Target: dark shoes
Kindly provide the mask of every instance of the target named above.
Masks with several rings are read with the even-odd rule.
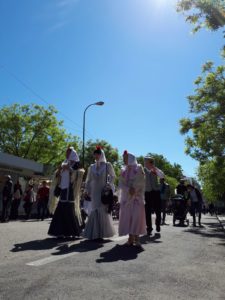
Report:
[[[151,230],[147,229],[147,234],[148,236],[152,235],[152,233],[153,229],[149,229]],[[161,230],[160,225],[156,225],[156,231],[159,233]]]
[[[160,225],[156,225],[156,230],[159,234],[160,230],[161,232]]]
[[[147,229],[147,234],[148,236],[152,235],[152,230],[154,229]]]

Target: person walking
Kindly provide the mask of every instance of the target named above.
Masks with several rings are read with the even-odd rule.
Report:
[[[188,198],[191,202],[190,212],[193,218],[193,226],[196,227],[196,214],[198,214],[198,225],[201,226],[201,217],[202,205],[203,201],[202,196],[199,190],[192,185],[190,184],[187,185],[188,194]]]
[[[2,209],[1,222],[8,222],[9,220],[9,211],[12,200],[12,193],[13,183],[9,174],[8,176],[7,174],[6,179],[3,189],[2,194]]]
[[[43,180],[42,185],[38,190],[37,195],[37,219],[45,220],[43,219],[46,217],[48,208],[49,194],[49,188],[46,181],[44,181]]]
[[[170,199],[170,186],[165,180],[165,178],[160,178],[160,188],[161,206],[161,213],[162,225],[166,225],[165,221],[166,219],[166,210],[168,206]]]
[[[142,248],[141,243],[140,245],[139,235],[146,234],[145,208],[144,203],[145,181],[145,174],[142,166],[137,163],[136,157],[132,154],[125,151],[123,155],[124,167],[121,172],[119,182],[119,201],[120,205],[119,220],[119,235],[121,236],[129,234],[128,242],[127,240],[126,245],[135,245]]]
[[[102,204],[101,198],[102,192],[106,185],[106,180],[108,185],[110,185],[113,190],[114,186],[115,173],[113,167],[111,163],[107,162],[104,151],[98,146],[93,152],[95,163],[89,167],[86,182],[85,188],[85,192],[91,200],[91,209],[90,214],[87,221],[84,232],[84,237],[90,240],[95,240],[112,237],[115,233],[112,217],[108,210],[108,205]]]
[[[28,220],[30,218],[33,204],[35,199],[34,196],[34,192],[33,185],[31,184],[29,184],[27,189],[26,190],[24,195],[24,199],[23,199],[25,203],[24,203],[23,207],[25,212],[25,218]]]
[[[160,227],[161,223],[161,202],[160,191],[159,178],[163,178],[164,177],[164,173],[159,169],[155,166],[154,159],[151,157],[146,157],[144,158],[145,166],[144,170],[145,172],[145,210],[146,216],[147,230],[147,234],[151,236],[153,228],[152,225],[152,214],[155,213],[156,215],[156,222],[155,220],[156,227],[156,231],[159,233],[161,229]]]
[[[187,190],[187,186],[185,185],[185,181],[184,179],[180,179],[179,183],[176,187],[175,192],[176,194],[181,195],[183,196],[185,200],[187,199],[187,195],[188,191]]]
[[[12,203],[11,208],[10,218],[14,220],[16,220],[18,217],[18,211],[21,201],[23,195],[22,188],[18,179],[16,183],[14,186],[14,191]]]

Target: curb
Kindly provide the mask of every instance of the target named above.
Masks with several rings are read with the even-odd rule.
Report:
[[[216,216],[217,218],[224,231],[225,231],[225,215],[224,217],[217,215]]]

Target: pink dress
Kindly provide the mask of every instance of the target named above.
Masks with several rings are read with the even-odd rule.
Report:
[[[127,166],[122,171],[120,177],[120,185],[119,183],[120,188],[119,199],[120,205],[119,228],[119,235],[121,236],[129,234],[133,235],[137,235],[146,234],[146,229],[145,208],[144,203],[145,181],[145,176],[144,171],[142,166],[138,164],[135,165]],[[132,187],[135,189],[135,193],[132,197],[129,193],[129,188]]]

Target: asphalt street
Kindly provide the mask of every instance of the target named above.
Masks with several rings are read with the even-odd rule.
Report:
[[[103,243],[99,242],[87,241],[83,239],[71,240],[59,240],[46,236],[50,220],[40,221],[35,220],[0,223],[0,300],[15,299],[57,299],[61,300],[74,299],[94,300],[103,299],[111,300],[126,299],[148,300],[153,299],[205,299],[225,299],[225,234],[216,217],[205,215],[202,221],[202,227],[193,227],[190,216],[190,226],[183,227],[173,226],[171,215],[167,219],[168,225],[162,226],[161,236],[154,233],[151,237],[142,237],[143,250],[134,247],[128,247],[124,245],[126,238],[117,236]]]

